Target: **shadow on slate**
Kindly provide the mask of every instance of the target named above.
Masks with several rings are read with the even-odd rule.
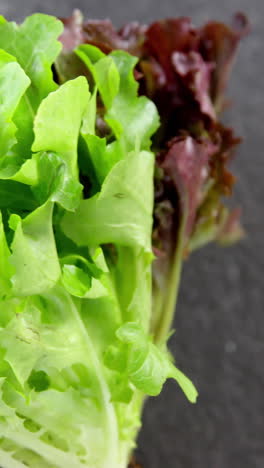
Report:
[[[197,0],[168,0],[164,3],[157,0],[136,0],[130,3],[120,0],[82,0],[76,1],[64,0],[40,2],[33,0],[0,0],[1,14],[18,20],[35,11],[66,16],[77,6],[88,16],[95,18],[109,16],[117,26],[130,20],[149,21],[168,16],[192,16],[194,23],[199,24],[211,19],[228,21],[233,12],[241,10],[248,14],[253,28],[251,36],[243,42],[231,82],[229,93],[236,105],[228,112],[227,119],[245,139],[235,163],[235,171],[239,178],[236,193],[236,200],[244,209],[244,223],[248,236],[240,245],[226,250],[211,246],[193,255],[185,266],[175,324],[176,332],[169,343],[179,365],[194,381],[199,389],[200,395],[197,406],[188,404],[175,384],[169,382],[160,397],[148,401],[144,416],[144,429],[139,438],[138,460],[146,468],[264,468],[264,445],[263,441],[264,425],[263,371],[264,353],[263,274],[264,266],[263,173],[264,93],[262,88],[264,68],[263,54],[264,38],[263,18],[264,14],[264,2],[255,0]]]

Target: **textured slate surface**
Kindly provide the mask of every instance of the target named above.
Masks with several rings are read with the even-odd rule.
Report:
[[[179,364],[193,379],[199,388],[200,396],[197,406],[189,406],[174,383],[168,383],[161,396],[148,402],[144,418],[145,427],[139,442],[139,455],[146,468],[264,468],[264,462],[264,373],[263,369],[264,361],[263,269],[264,265],[263,177],[264,91],[262,87],[264,68],[263,52],[264,40],[264,2],[259,0],[178,0],[135,0],[131,3],[124,0],[92,0],[88,1],[52,0],[0,0],[0,12],[9,18],[20,19],[34,11],[67,15],[77,6],[92,17],[110,17],[118,25],[133,19],[145,21],[173,15],[191,15],[195,24],[199,24],[209,19],[228,20],[233,11],[242,10],[248,14],[253,25],[253,33],[242,45],[229,91],[236,105],[228,114],[228,119],[245,139],[234,167],[239,179],[235,198],[244,208],[244,222],[249,237],[235,248],[224,250],[211,246],[193,256],[185,267],[175,325],[177,332],[171,340],[171,347]]]

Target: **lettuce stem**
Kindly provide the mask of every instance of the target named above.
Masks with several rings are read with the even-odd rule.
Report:
[[[157,322],[154,333],[154,340],[156,344],[163,344],[167,339],[173,322],[179,290],[182,269],[184,250],[184,234],[186,226],[186,220],[183,218],[181,225],[174,255],[167,278],[166,284],[164,290],[159,293],[163,298],[162,302],[159,298],[159,308],[160,308]]]

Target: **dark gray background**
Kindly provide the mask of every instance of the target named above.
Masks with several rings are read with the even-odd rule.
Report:
[[[30,13],[38,11],[52,14],[69,15],[73,8],[79,7],[89,17],[110,17],[117,26],[129,20],[148,21],[168,16],[189,15],[197,25],[210,19],[228,20],[233,12],[241,10],[247,13],[253,26],[252,34],[242,44],[229,90],[235,106],[228,112],[227,119],[245,139],[234,166],[238,179],[235,199],[244,209],[244,224],[248,233],[247,239],[235,247],[225,250],[211,246],[195,254],[185,265],[175,324],[176,333],[171,340],[171,348],[177,359],[178,364],[194,381],[199,388],[200,396],[197,406],[189,405],[175,384],[167,383],[161,396],[148,402],[144,418],[144,429],[139,440],[139,457],[146,468],[264,468],[264,363],[263,268],[264,264],[263,177],[264,93],[262,88],[264,69],[263,51],[264,43],[264,2],[260,0],[111,0],[55,0],[0,0],[0,13],[11,19],[21,19]]]

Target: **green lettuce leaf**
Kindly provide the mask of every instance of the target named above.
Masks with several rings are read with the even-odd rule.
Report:
[[[62,26],[60,21],[53,17],[41,14],[35,14],[27,18],[22,25],[18,26],[15,22],[3,22],[0,26],[0,47],[10,54],[14,55],[21,66],[30,79],[33,85],[27,95],[31,98],[30,102],[35,104],[35,110],[41,100],[57,88],[53,80],[51,66],[58,54],[61,48],[61,44],[56,40],[62,31]]]
[[[57,88],[52,76],[51,66],[59,53],[61,46],[57,39],[62,31],[62,25],[56,18],[46,15],[36,14],[27,18],[22,25],[19,26],[15,23],[6,21],[0,24],[0,48],[15,57],[18,63],[27,75],[31,82],[14,115],[14,122],[17,128],[17,142],[15,153],[23,163],[22,157],[25,158],[30,156],[30,148],[33,141],[33,124],[34,116],[41,102],[49,93]]]
[[[121,344],[115,348],[111,347],[106,353],[105,362],[111,369],[116,370],[129,382],[147,395],[156,396],[161,392],[164,383],[168,377],[172,377],[177,381],[189,400],[195,404],[197,397],[197,392],[195,388],[188,378],[173,366],[168,354],[163,350],[159,349],[145,334],[142,328],[135,322],[123,324],[116,332],[117,337]]]
[[[19,103],[23,95],[30,84],[30,80],[14,57],[10,55],[3,50],[0,50],[0,93],[3,97],[1,100],[0,127],[0,164],[3,158],[16,142],[15,134],[17,129],[13,121],[13,117]]]
[[[11,226],[15,231],[14,237],[11,248],[12,248],[11,262],[15,269],[15,273],[12,279],[14,294],[27,296],[28,295],[37,294],[53,287],[60,277],[60,267],[54,239],[52,223],[53,206],[52,202],[48,202],[35,210],[23,220],[17,215],[12,215],[10,222]]]
[[[64,156],[65,160],[72,174],[77,175],[77,145],[79,133],[83,116],[86,109],[89,97],[87,81],[84,77],[80,77],[67,82],[41,102],[34,123],[35,140],[32,146],[32,151],[36,152],[47,151],[53,151]],[[72,112],[65,112],[65,108],[70,111]]]
[[[79,134],[82,121],[90,96],[86,79],[83,77],[79,77],[62,85],[59,89],[54,92],[50,93],[48,97],[42,101],[35,118],[34,125],[34,130],[35,138],[32,146],[32,150],[39,153],[36,158],[39,178],[39,182],[34,188],[34,192],[41,202],[46,201],[47,197],[59,203],[65,208],[71,210],[76,208],[80,199],[82,188],[79,182],[78,176],[77,155],[77,147]],[[71,109],[71,112],[65,112],[65,109]]]
[[[114,51],[106,58],[102,52],[98,53],[98,49],[90,45],[81,45],[76,51],[77,55],[82,59],[92,73],[97,85],[107,111],[105,116],[105,120],[112,129],[117,139],[122,138],[127,151],[133,150],[148,149],[150,146],[150,138],[157,129],[159,125],[159,120],[155,105],[150,100],[143,96],[139,97],[137,95],[138,85],[134,79],[133,70],[137,62],[136,58],[122,51]],[[98,75],[102,76],[100,80],[96,79]]]
[[[153,194],[153,155],[145,151],[139,153],[134,152],[128,153],[126,159],[117,163],[109,173],[104,182],[100,193],[89,199],[83,200],[75,213],[65,214],[61,224],[66,235],[79,245],[98,245],[108,243],[116,243],[122,245],[143,248],[151,252],[151,241]]]
[[[118,466],[123,466],[124,460],[120,459],[118,430],[114,407],[110,402],[110,396],[101,363],[94,348],[92,340],[80,317],[80,303],[72,301],[67,292],[60,286],[41,296],[33,296],[24,301],[19,314],[15,313],[15,307],[7,326],[0,331],[1,339],[1,346],[5,351],[5,360],[9,365],[20,384],[11,384],[7,369],[2,381],[2,395],[0,409],[1,439],[0,443],[1,463],[5,463],[4,467],[13,466],[13,459],[20,468],[24,465],[63,468],[70,465],[76,468],[110,466],[112,462]],[[10,300],[2,310],[2,314],[10,316],[11,304]],[[8,448],[9,443],[12,447],[11,453]]]

